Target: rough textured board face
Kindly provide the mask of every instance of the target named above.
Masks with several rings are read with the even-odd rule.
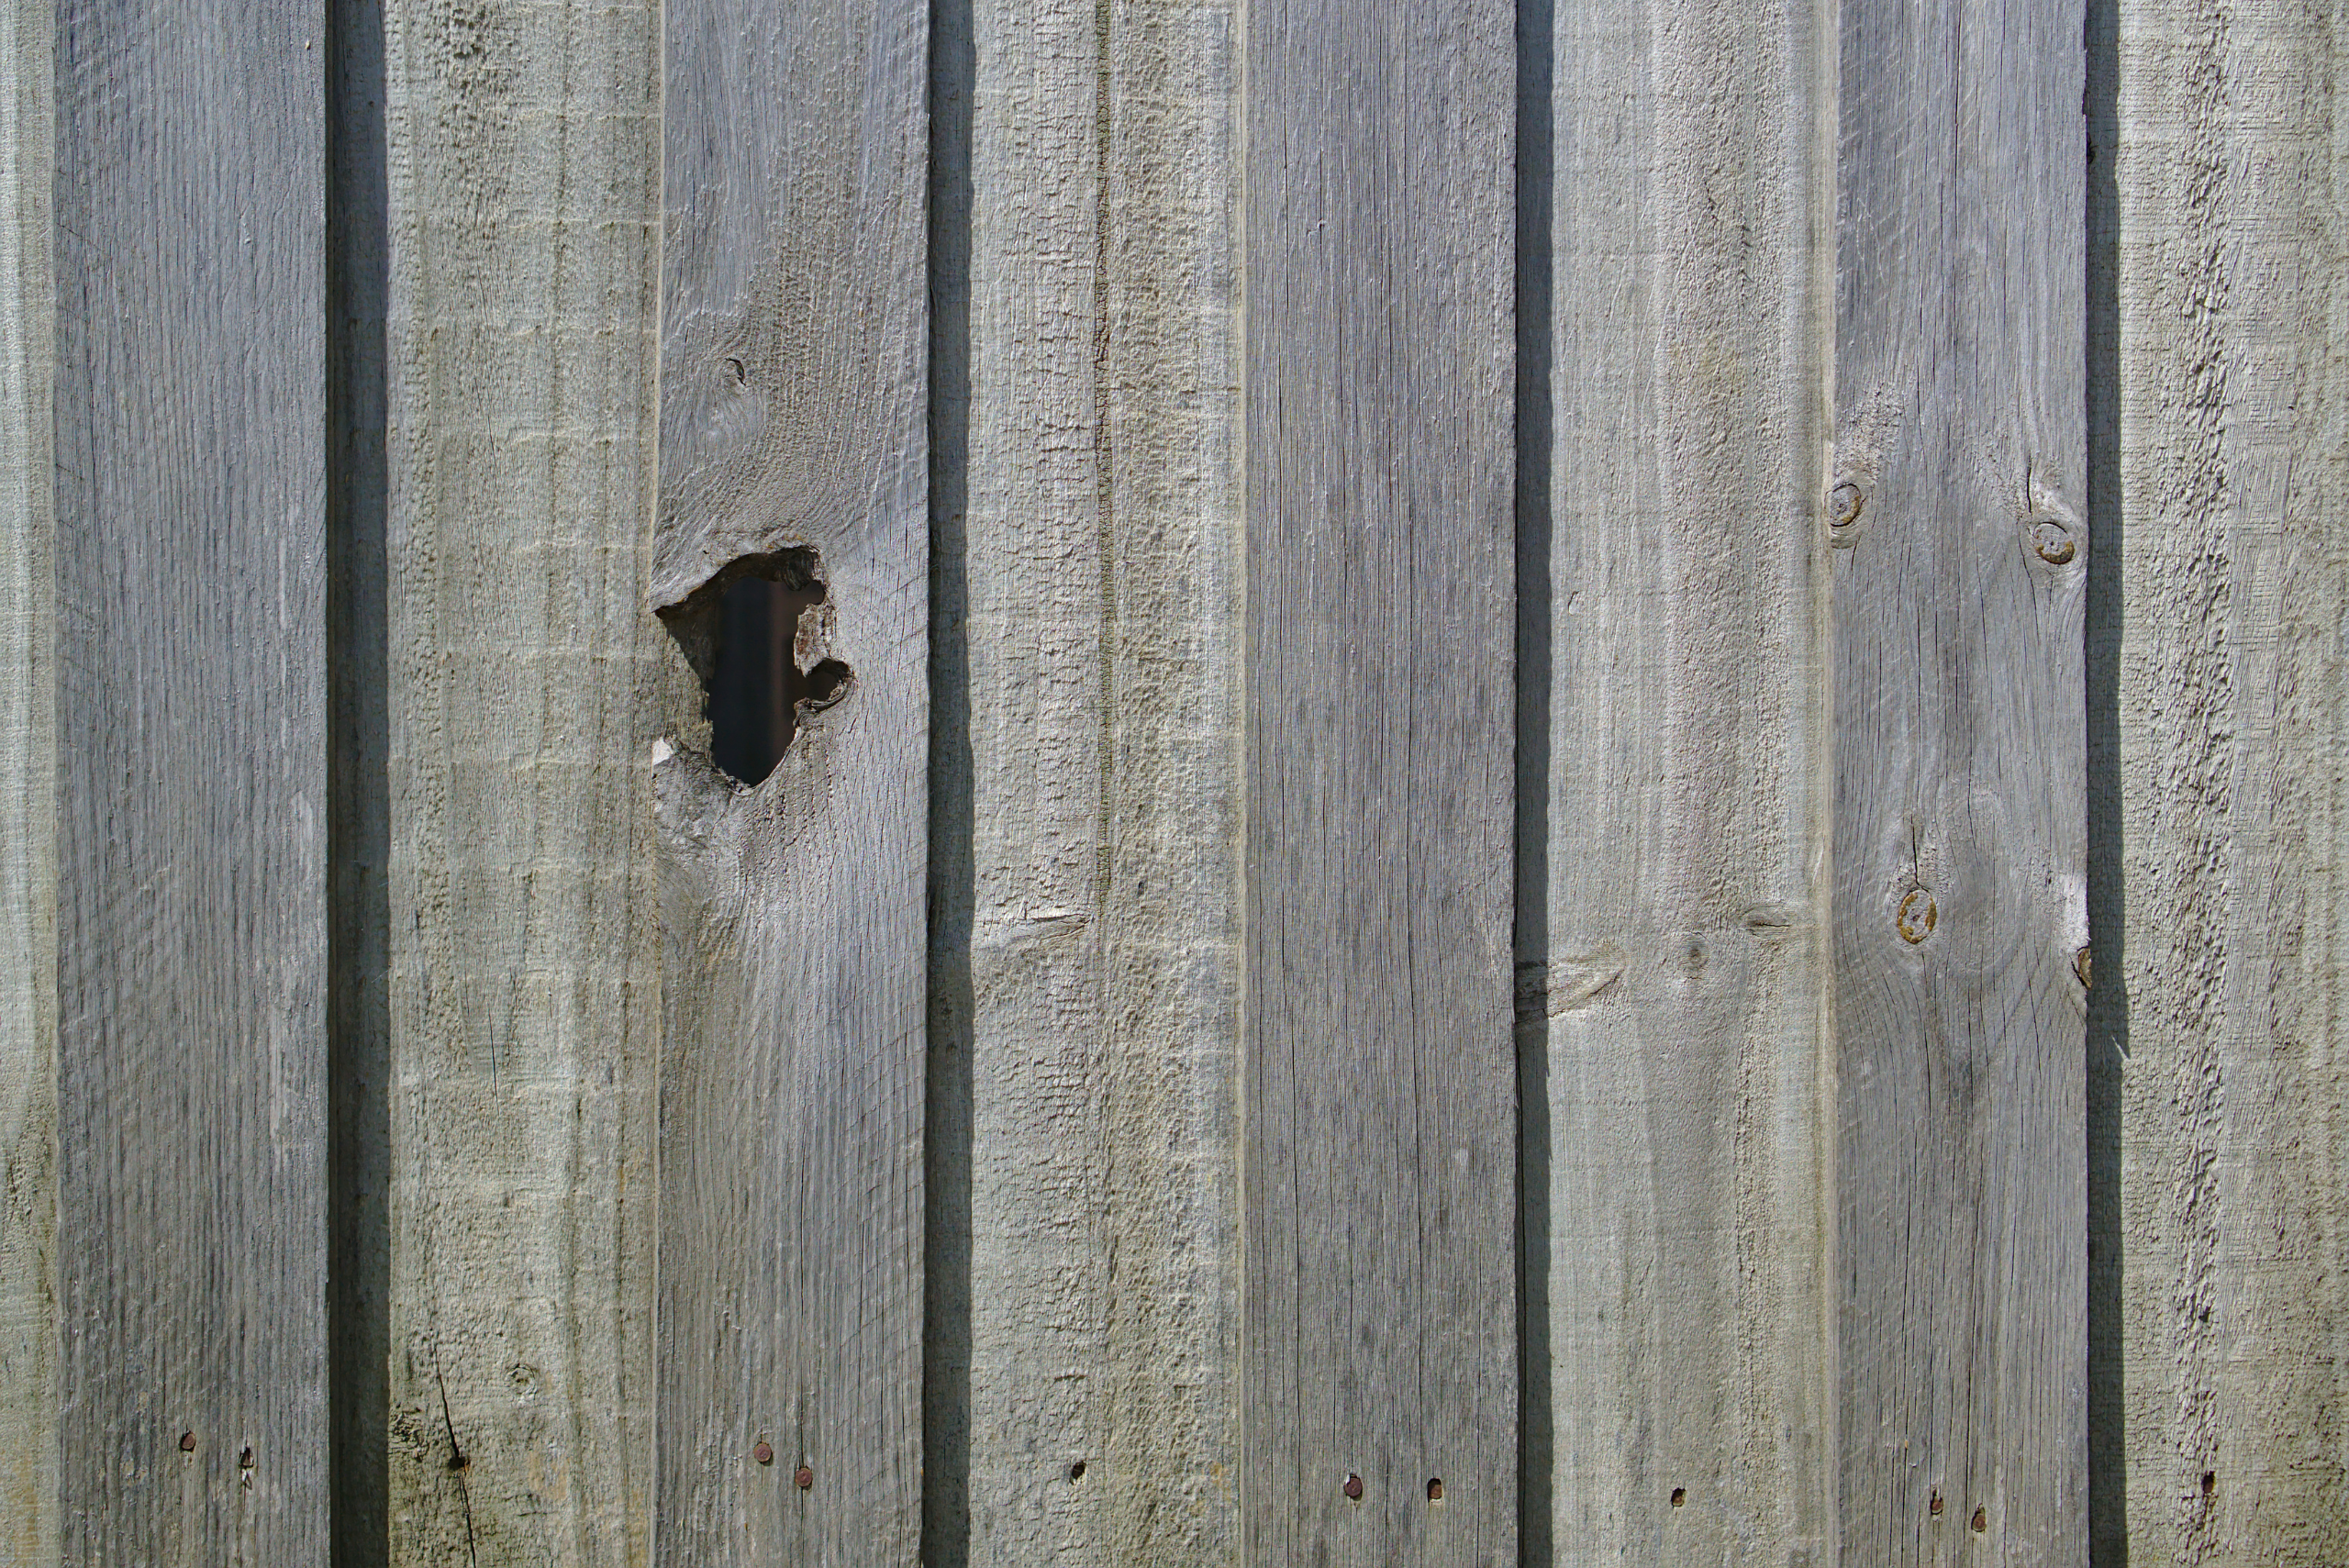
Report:
[[[702,694],[679,644],[669,648],[658,786],[664,942],[658,1559],[665,1562],[911,1563],[919,1516],[928,556],[925,505],[923,114],[927,6],[890,0],[825,8],[776,0],[682,0],[666,7],[666,179],[660,516],[651,600],[691,641],[689,597],[737,561],[783,551],[824,586],[825,601],[798,622],[796,659],[844,662],[851,684],[832,706],[806,709],[781,764],[754,789],[737,785],[711,763]]]
[[[1528,1182],[1547,1163],[1547,1229],[1528,1226],[1528,1269],[1547,1267],[1544,1361],[1553,1464],[1527,1485],[1545,1489],[1555,1563],[1832,1562],[1833,1326],[1828,1199],[1833,1080],[1827,1026],[1827,528],[1820,518],[1831,315],[1834,34],[1825,7],[1613,1],[1559,9],[1555,43],[1553,524],[1546,643],[1553,701],[1520,788],[1546,790],[1547,821],[1520,844],[1521,864],[1545,865],[1546,942],[1520,910],[1520,1019],[1534,1041],[1529,1095]]]
[[[647,712],[657,633],[642,612],[651,521],[659,37],[653,6],[569,0],[510,8],[396,0],[384,9],[389,236],[385,581],[388,910],[387,1520],[392,1562],[642,1563],[650,1551],[653,1102],[659,973]]]
[[[317,1563],[327,1551],[324,1305],[325,840],[321,95],[317,6],[217,0],[160,10],[93,2],[58,11],[56,144],[60,1138],[63,1558],[74,1562]]]
[[[55,593],[51,429],[54,305],[51,252],[53,5],[48,0],[0,2],[0,1162],[5,1162],[8,1195],[0,1207],[0,1563],[38,1568],[59,1558],[56,1219],[56,904]]]
[[[963,812],[938,814],[937,1050],[967,1053],[970,1101],[968,1562],[974,1564],[1226,1564],[1238,1545],[1236,1041],[1238,1005],[1239,605],[1235,7],[1219,0],[1152,0],[1101,6],[991,0],[977,7],[971,215],[967,511],[940,529],[968,604],[937,716],[970,760]]]
[[[1513,561],[1511,524],[1513,10],[1482,3],[1437,10],[1286,0],[1248,9],[1245,347],[1248,671],[1243,1186],[1246,1208],[1243,1520],[1250,1562],[1483,1564],[1516,1556],[1515,1070],[1510,1021]]]
[[[2121,8],[2118,41],[2119,484],[2126,520],[2119,706],[2126,928],[2118,944],[2099,936],[2098,986],[2110,968],[2127,989],[2120,1184],[2125,1516],[2104,1520],[2132,1564],[2242,1562],[2307,1568],[2349,1561],[2349,1062],[2343,1051],[2344,762],[2349,762],[2343,627],[2349,605],[2342,345],[2348,331],[2338,17],[2329,7],[2140,0]]]
[[[2085,571],[2083,56],[2077,5],[2011,8],[1968,0],[1860,0],[1844,7],[1836,451],[1827,506],[1835,543],[1834,998],[1841,1062],[1842,1508],[1845,1560],[1882,1564],[2085,1562],[2084,987],[2076,957],[2087,941],[2081,620]]]

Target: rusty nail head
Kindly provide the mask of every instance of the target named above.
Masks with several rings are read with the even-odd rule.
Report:
[[[1346,1478],[1341,1488],[1345,1496],[1351,1500],[1359,1501],[1364,1495],[1364,1484],[1359,1474],[1350,1473]]]
[[[182,1452],[193,1452],[196,1447],[196,1437],[191,1430],[183,1432],[179,1440],[179,1447]]]
[[[1970,1522],[1972,1530],[1976,1533],[1983,1533],[1987,1531],[1987,1512],[1985,1507],[1978,1506],[1974,1512]]]
[[[755,1444],[752,1452],[753,1459],[761,1465],[772,1465],[774,1459],[774,1451],[770,1443],[763,1439]]]
[[[814,1473],[809,1466],[804,1464],[796,1471],[795,1481],[798,1488],[804,1491],[811,1488],[814,1481]]]

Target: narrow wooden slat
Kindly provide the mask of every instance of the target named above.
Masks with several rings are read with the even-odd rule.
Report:
[[[56,903],[55,588],[51,400],[54,361],[50,207],[53,170],[53,0],[0,2],[0,1157],[7,1171],[8,1200],[0,1206],[0,1565],[43,1568],[59,1561],[56,1219]]]
[[[1820,517],[1832,319],[1834,11],[1808,0],[1753,6],[1615,0],[1559,10],[1555,40],[1550,744],[1547,748],[1546,946],[1520,955],[1520,1006],[1547,1058],[1548,1231],[1527,1239],[1548,1261],[1551,1554],[1557,1564],[1833,1561],[1832,1071],[1827,1006],[1827,527]]]
[[[832,706],[806,709],[782,762],[757,787],[740,787],[712,765],[702,691],[678,646],[668,649],[667,730],[657,772],[666,956],[662,1119],[659,1558],[678,1563],[911,1563],[918,1545],[920,1482],[928,606],[924,170],[927,4],[895,0],[816,7],[768,0],[678,0],[667,7],[661,506],[651,601],[692,641],[700,590],[739,562],[785,552],[827,595],[799,621],[797,658],[844,662],[852,684]]]
[[[164,9],[72,0],[56,12],[58,961],[62,1556],[70,1562],[317,1564],[327,1551],[324,1279],[325,744],[321,10],[316,0],[198,0]]]
[[[967,881],[941,919],[964,934],[941,968],[945,1049],[969,1052],[971,1080],[970,1564],[1228,1564],[1238,1548],[1236,1053],[1238,1007],[1239,607],[1235,10],[1230,0],[1126,0],[1096,7],[1047,0],[984,0],[974,17],[968,510],[958,529],[968,607],[962,680],[938,717],[962,726],[970,761]]]
[[[1517,1540],[1514,1061],[1510,1003],[1513,770],[1512,292],[1513,7],[1486,1],[1431,10],[1328,0],[1277,0],[1247,7],[1244,350],[1248,658],[1243,1186],[1245,1200],[1243,1527],[1250,1562],[1484,1564],[1514,1560]]]
[[[2340,353],[2349,317],[2340,21],[2321,7],[2134,0],[2118,15],[2116,138],[2096,148],[2100,165],[2116,152],[2121,657],[2119,674],[2123,931],[2099,934],[2095,984],[2124,986],[2119,1244],[2125,1518],[2108,1515],[2106,1541],[2134,1563],[2245,1562],[2303,1568],[2349,1562],[2342,1454],[2349,1445],[2349,1062],[2343,1034],[2349,689],[2342,631],[2349,612],[2349,393]]]
[[[386,1548],[392,1563],[641,1564],[651,1550],[653,1132],[659,983],[648,706],[658,635],[645,613],[652,489],[659,41],[656,7],[632,0],[548,0],[512,8],[395,0],[384,8],[387,231],[384,638],[387,846],[387,1362]],[[362,417],[358,388],[342,387],[345,417]],[[363,293],[340,302],[363,318]]]
[[[1841,1096],[1842,1515],[1845,1562],[2083,1563],[2086,1558],[2084,1032],[2085,817],[2082,617],[2086,564],[2083,51],[2078,4],[2011,8],[1965,0],[1860,0],[1843,7],[1837,443],[1827,507],[1839,550],[1833,567],[1835,748],[1833,945]]]

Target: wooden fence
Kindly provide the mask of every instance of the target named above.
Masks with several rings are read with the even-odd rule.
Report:
[[[0,0],[0,1552],[7,1565],[2258,1565],[2349,1564],[2349,126],[2337,0]]]

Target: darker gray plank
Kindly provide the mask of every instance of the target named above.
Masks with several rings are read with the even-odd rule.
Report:
[[[1329,0],[1277,0],[1248,9],[1245,358],[1248,540],[1247,851],[1243,1524],[1251,1562],[1481,1563],[1513,1561],[1516,1548],[1515,1102],[1510,990],[1513,762],[1512,297],[1513,8],[1488,2],[1427,10]]]
[[[1837,451],[1827,506],[1841,550],[1833,573],[1837,755],[1833,916],[1841,1083],[1842,1507],[1845,1560],[1891,1565],[1981,1561],[2074,1565],[2086,1562],[2084,989],[2075,959],[2087,942],[2082,617],[2086,575],[2083,50],[2079,4],[2016,8],[1965,0],[1860,0],[1843,12]]]
[[[67,0],[57,24],[59,962],[63,1551],[70,1561],[317,1564],[327,1553],[324,1328],[325,748],[321,12],[315,0],[192,0],[167,7]]]
[[[658,780],[666,966],[662,1080],[656,1559],[674,1563],[911,1564],[918,1550],[920,1482],[929,611],[924,213],[928,6],[914,0],[865,0],[827,8],[765,0],[679,0],[666,8],[665,228],[660,505],[651,599],[676,632]],[[781,762],[755,786],[740,785],[713,764],[704,698],[684,649],[712,654],[693,624],[713,582],[763,559],[824,594],[799,620],[795,659],[846,665],[849,683],[830,706],[803,706]]]

